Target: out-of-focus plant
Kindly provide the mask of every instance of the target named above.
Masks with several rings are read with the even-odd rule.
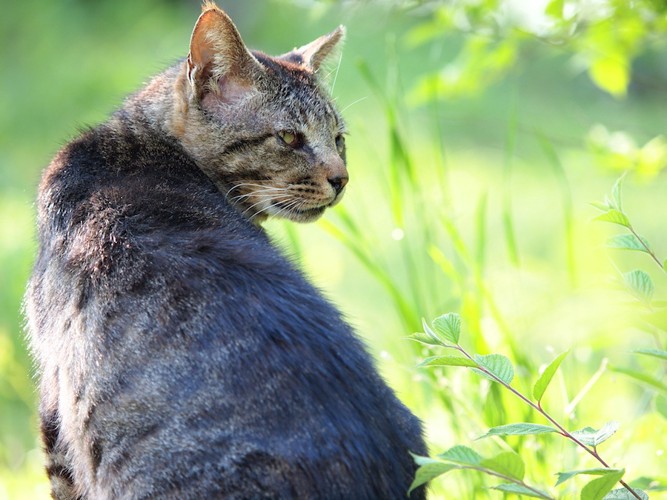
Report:
[[[625,473],[625,469],[610,467],[598,452],[598,446],[612,436],[618,428],[618,423],[611,421],[598,430],[588,427],[574,431],[569,431],[543,408],[543,396],[566,355],[567,351],[556,357],[541,373],[534,384],[531,397],[525,395],[511,385],[515,371],[511,361],[505,356],[498,354],[470,354],[459,342],[461,331],[461,320],[458,314],[449,313],[435,319],[431,325],[423,324],[424,333],[414,334],[411,338],[427,346],[454,351],[454,355],[431,356],[422,362],[421,366],[434,367],[453,366],[470,368],[481,376],[498,384],[513,394],[551,425],[528,422],[513,423],[492,427],[481,437],[502,436],[521,436],[556,433],[571,441],[593,457],[602,467],[558,472],[557,486],[578,475],[598,476],[586,484],[581,491],[581,500],[620,499],[647,499],[648,495],[641,490],[632,487],[622,479]],[[536,498],[551,499],[550,493],[524,482],[525,463],[515,451],[503,452],[491,458],[485,458],[469,447],[458,445],[433,458],[414,456],[419,468],[411,488],[415,488],[441,475],[456,469],[468,469],[481,472],[505,481],[492,488],[505,492]],[[620,482],[623,487],[613,490],[614,486]]]
[[[619,271],[621,283],[638,301],[643,311],[642,324],[639,328],[654,339],[654,347],[637,348],[634,352],[638,355],[655,359],[659,365],[652,374],[634,368],[622,367],[612,367],[612,370],[626,375],[638,382],[649,387],[651,399],[653,399],[656,411],[667,419],[667,384],[664,380],[667,376],[667,324],[664,315],[667,310],[667,302],[654,298],[655,288],[650,272],[640,269],[633,269],[627,272]],[[667,261],[660,258],[647,239],[639,234],[622,204],[622,182],[624,177],[620,177],[615,183],[610,193],[602,203],[595,203],[594,206],[602,212],[596,219],[623,227],[625,231],[608,239],[607,246],[612,249],[639,252],[645,254],[657,267],[662,276],[667,270]]]
[[[630,171],[647,180],[651,180],[667,167],[667,139],[662,135],[658,135],[642,145],[638,145],[632,136],[622,131],[611,132],[603,125],[597,124],[590,130],[587,140],[589,148],[595,156],[597,161],[602,167],[614,171]]]
[[[478,92],[512,69],[525,39],[538,39],[558,51],[571,55],[575,66],[586,71],[595,85],[617,98],[625,96],[631,81],[633,59],[649,45],[664,42],[664,35],[667,31],[667,3],[659,0],[638,0],[631,2],[624,0],[551,0],[547,2],[515,2],[508,0],[454,0],[417,2],[428,14],[425,20],[412,30],[408,39],[415,45],[438,39],[451,32],[464,32],[468,35],[456,58],[435,74],[425,76],[412,95],[417,101],[424,101],[436,97],[451,97]]]

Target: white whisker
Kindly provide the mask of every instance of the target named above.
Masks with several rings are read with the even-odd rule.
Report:
[[[338,75],[342,60],[343,55],[341,52],[339,59],[338,64],[335,71],[335,75],[332,83],[330,92],[333,94]]]
[[[349,104],[339,112],[342,114],[343,113],[352,106],[368,98],[368,96],[364,96],[356,100],[350,104]]]

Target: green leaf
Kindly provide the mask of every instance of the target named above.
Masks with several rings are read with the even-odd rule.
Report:
[[[429,326],[422,317],[422,324],[424,331],[424,337],[431,339],[431,345],[442,346],[444,345],[438,336]]]
[[[622,200],[621,196],[622,186],[626,173],[625,173],[617,179],[612,187],[611,194],[611,199],[612,207],[622,212]]]
[[[603,500],[636,500],[636,496],[633,495],[626,487],[611,490],[606,496],[605,495]],[[649,496],[643,491],[635,488],[632,490],[643,500],[649,500]]]
[[[635,491],[639,490],[662,491],[667,491],[667,484],[660,481],[661,480],[650,477],[645,476],[641,476],[629,482],[629,484]]]
[[[515,423],[494,427],[489,429],[486,434],[477,439],[493,436],[522,435],[531,435],[549,433],[558,433],[559,431],[555,428],[550,426],[530,423]]]
[[[475,466],[479,465],[484,458],[471,448],[461,445],[457,445],[444,452],[436,456],[439,458],[448,461],[466,465]]]
[[[514,370],[510,360],[505,356],[498,354],[491,354],[489,355],[474,355],[474,359],[480,367],[485,368],[488,372],[496,377],[506,384],[509,385],[513,378],[514,374]],[[481,370],[474,370],[476,371],[490,380],[497,381]]]
[[[644,348],[642,349],[638,349],[633,352],[654,357],[665,360],[667,360],[667,351],[663,350],[648,348]]]
[[[615,53],[616,54],[602,56],[593,61],[589,68],[589,74],[594,83],[599,87],[616,97],[621,97],[625,96],[629,80],[629,71],[627,58]]]
[[[533,397],[539,402],[542,398],[555,373],[563,360],[570,351],[565,351],[556,357],[545,369],[540,375],[533,388]]]
[[[436,346],[440,347],[443,345],[438,341],[433,339],[430,335],[423,333],[415,333],[406,338],[426,345],[432,346]]]
[[[519,455],[513,452],[503,452],[491,458],[482,460],[479,465],[481,467],[500,474],[519,480],[523,479],[525,472],[525,466],[523,461]]]
[[[610,492],[614,486],[624,475],[624,469],[609,469],[610,472],[590,481],[581,491],[581,500],[602,500],[606,494]]]
[[[570,433],[581,442],[586,445],[595,447],[610,438],[617,431],[620,426],[619,422],[612,421],[607,423],[601,428],[597,430],[590,427],[586,427],[580,430]]]
[[[475,362],[467,358],[460,356],[433,356],[425,359],[418,365],[419,367],[432,366],[454,366],[475,367],[479,366]]]
[[[609,239],[606,244],[608,248],[637,251],[648,253],[650,247],[648,241],[644,238],[639,239],[638,237],[633,234],[623,234],[621,235],[617,235]]]
[[[649,275],[645,272],[641,270],[634,270],[623,274],[623,279],[625,284],[638,299],[647,304],[650,304],[654,291],[654,285]]]
[[[629,220],[626,215],[622,212],[616,209],[612,209],[594,218],[596,220],[608,222],[620,225],[626,227],[631,227]]]
[[[558,478],[555,486],[558,486],[563,483],[575,476],[580,475],[603,475],[608,474],[610,470],[616,470],[618,469],[600,468],[592,468],[590,469],[576,470],[572,471],[560,472],[557,473]]]
[[[455,313],[448,313],[433,320],[432,325],[438,335],[438,337],[454,344],[458,344],[461,328],[461,319],[459,315]]]
[[[545,9],[545,13],[550,17],[560,20],[564,19],[563,18],[563,12],[564,0],[551,0],[547,5]]]
[[[645,373],[625,368],[615,367],[611,367],[611,370],[628,376],[634,379],[645,383],[657,389],[666,394],[667,394],[667,385],[655,378]]]
[[[551,499],[552,497],[547,493],[543,491],[536,488],[529,488],[525,486],[514,483],[507,483],[494,486],[490,488],[508,493],[512,493],[518,495],[531,497],[536,498]]]
[[[413,481],[408,492],[409,495],[413,490],[439,476],[459,467],[455,465],[442,462],[425,457],[414,456],[415,462],[420,466],[417,470]]]

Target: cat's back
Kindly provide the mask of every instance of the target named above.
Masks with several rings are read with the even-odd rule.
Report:
[[[28,299],[36,353],[46,368],[44,380],[56,392],[65,379],[71,385],[71,409],[59,416],[62,431],[69,441],[80,484],[95,485],[88,493],[113,492],[114,496],[253,497],[366,498],[403,495],[414,468],[405,450],[420,451],[419,424],[377,377],[364,350],[339,315],[270,244],[263,232],[234,209],[176,144],[158,137],[137,138],[135,131],[104,127],[88,132],[62,150],[46,172],[40,191],[40,252]]]

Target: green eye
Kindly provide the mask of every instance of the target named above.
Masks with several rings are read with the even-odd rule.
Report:
[[[283,143],[291,148],[296,149],[302,147],[304,143],[304,135],[296,131],[288,130],[277,132],[278,136]]]

